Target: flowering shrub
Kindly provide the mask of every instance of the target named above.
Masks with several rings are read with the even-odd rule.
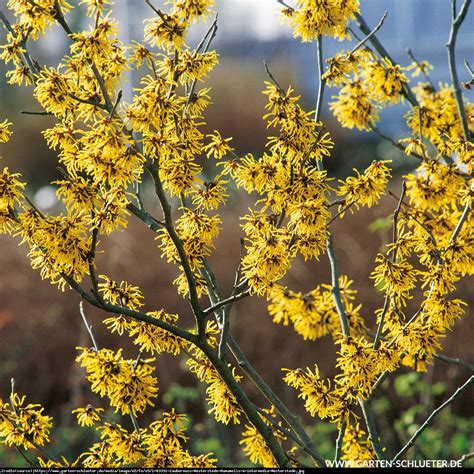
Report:
[[[295,7],[284,5],[281,18],[290,24],[296,38],[315,43],[320,85],[315,110],[305,110],[292,87],[283,88],[269,70],[264,92],[268,99],[264,119],[271,131],[264,156],[236,155],[231,140],[218,132],[203,134],[204,112],[210,101],[210,89],[200,86],[220,59],[210,46],[217,30],[217,17],[196,49],[188,45],[187,34],[193,24],[211,16],[213,0],[172,0],[166,12],[152,5],[153,17],[145,21],[144,42],[125,45],[117,38],[117,27],[108,10],[111,0],[81,0],[77,6],[64,0],[7,0],[14,22],[1,13],[8,37],[0,56],[11,69],[7,73],[8,83],[34,87],[34,96],[46,115],[54,115],[56,124],[42,133],[49,147],[56,152],[63,177],[53,182],[65,211],[59,215],[45,215],[30,202],[20,175],[5,168],[0,173],[0,232],[20,236],[34,268],[61,290],[75,290],[84,301],[108,313],[104,323],[111,332],[128,335],[139,350],[131,359],[122,352],[99,347],[81,305],[83,319],[92,339],[92,347],[78,347],[77,363],[84,369],[92,390],[120,415],[131,419],[133,431],[107,418],[104,408],[90,405],[73,409],[79,425],[96,428],[100,439],[74,460],[51,456],[43,447],[49,443],[53,421],[38,404],[29,404],[13,387],[9,401],[0,401],[0,439],[5,445],[15,447],[30,464],[51,467],[116,467],[132,465],[147,467],[215,467],[217,460],[212,453],[191,454],[186,446],[187,417],[172,410],[144,427],[137,421],[147,408],[156,406],[158,387],[154,363],[162,352],[184,357],[188,368],[204,386],[212,417],[223,424],[243,424],[241,446],[251,462],[268,467],[300,466],[302,457],[324,467],[325,460],[297,418],[249,363],[230,331],[232,304],[250,296],[266,299],[274,323],[292,326],[303,339],[313,341],[329,335],[337,348],[336,377],[323,379],[318,368],[283,368],[282,378],[295,392],[310,415],[333,423],[339,431],[335,452],[336,460],[401,459],[435,416],[473,382],[473,376],[427,419],[397,454],[386,452],[369,400],[384,379],[403,365],[421,373],[439,356],[442,339],[464,312],[465,302],[452,296],[458,281],[473,271],[471,197],[472,148],[470,120],[474,107],[462,97],[454,56],[456,36],[471,1],[465,0],[458,13],[454,5],[448,54],[452,84],[433,85],[429,78],[430,64],[416,60],[407,68],[395,63],[375,36],[385,18],[371,31],[360,14],[358,0],[296,0]],[[377,327],[371,333],[349,276],[339,274],[330,225],[350,212],[377,205],[391,178],[390,162],[375,161],[363,171],[337,182],[326,173],[322,158],[330,158],[333,142],[320,117],[325,83],[340,89],[328,106],[343,127],[378,132],[379,112],[385,107],[406,101],[407,138],[392,143],[420,162],[415,171],[403,177],[402,190],[394,202],[393,237],[385,252],[377,255],[371,278],[386,297],[376,313]],[[124,229],[133,214],[155,233],[157,251],[176,268],[175,290],[187,300],[195,321],[193,328],[182,324],[179,315],[145,308],[146,300],[139,287],[101,274],[95,260],[101,237]],[[222,225],[218,212],[231,197],[229,182],[255,198],[255,205],[242,219],[241,257],[231,295],[223,295],[209,260]],[[331,278],[307,293],[285,286],[283,279],[297,256],[317,260],[327,255],[331,264]],[[60,24],[70,45],[70,52],[55,66],[40,65],[28,52],[28,42],[41,39],[52,24]],[[323,35],[353,42],[347,23],[354,19],[365,37],[349,48],[323,61]],[[150,175],[163,214],[155,217],[145,209],[139,191],[145,173]],[[133,68],[143,77],[130,103],[124,103],[119,88],[125,72]],[[91,24],[86,31],[71,31],[66,15],[74,8],[83,8]],[[243,378],[251,379],[266,397],[267,406],[256,406],[241,384]],[[6,120],[0,123],[0,142],[9,140],[11,124]],[[423,75],[425,82],[411,83],[409,72],[415,77]]]

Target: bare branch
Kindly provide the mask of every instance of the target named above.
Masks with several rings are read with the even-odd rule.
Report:
[[[83,304],[83,303],[82,299],[79,304],[79,308],[82,319],[87,331],[88,332],[91,339],[94,347],[97,352],[99,349],[93,333],[93,327],[89,324],[85,315]]]
[[[412,447],[418,438],[423,432],[427,428],[429,427],[433,420],[442,410],[448,406],[460,395],[474,382],[474,376],[471,376],[463,385],[456,390],[452,396],[441,405],[432,412],[425,421],[409,440],[396,455],[393,459],[393,462],[401,458],[402,455]]]
[[[336,441],[335,460],[336,461],[340,460],[340,459],[342,452],[342,447],[343,441],[347,426],[347,424],[346,420],[342,420],[339,429],[339,433]]]
[[[359,42],[351,51],[350,54],[352,54],[365,44],[382,26],[388,14],[388,10],[387,12],[386,10],[381,19],[374,29],[361,40]]]
[[[458,15],[455,17],[455,11],[456,7],[454,1],[452,0],[452,19],[451,28],[447,44],[449,69],[453,85],[457,108],[460,119],[464,137],[466,140],[470,140],[470,133],[466,113],[464,106],[462,93],[459,82],[457,71],[455,53],[456,40],[459,29],[463,22],[467,14],[471,1],[472,0],[464,0],[463,4]]]
[[[454,358],[439,354],[435,354],[434,357],[437,359],[446,363],[454,364],[468,369],[472,371],[474,371],[474,365],[464,361],[458,358]]]
[[[387,51],[377,38],[375,34],[374,34],[369,37],[370,42],[381,57],[389,60],[392,64],[396,64]],[[364,34],[368,35],[371,33],[371,29],[367,24],[364,19],[360,14],[356,13],[356,18],[357,24],[360,29]],[[408,86],[404,85],[403,90],[405,96],[410,103],[414,106],[419,106],[418,102],[415,96],[411,90]]]
[[[406,191],[406,181],[403,181],[402,186],[402,191],[399,199],[398,204],[394,212],[393,219],[393,235],[392,240],[393,244],[396,244],[398,240],[398,218],[401,208]],[[387,293],[385,300],[383,309],[381,313],[377,330],[373,344],[374,349],[378,349],[380,343],[380,339],[385,317],[385,316],[390,304],[390,297]],[[392,257],[393,261],[396,261],[397,252],[396,247],[392,247]]]

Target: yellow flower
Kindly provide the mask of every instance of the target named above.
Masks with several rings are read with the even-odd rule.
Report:
[[[158,327],[151,324],[140,322],[130,321],[127,326],[128,332],[134,343],[139,346],[141,351],[146,351],[153,354],[156,353],[166,352],[177,356],[185,348],[186,342],[173,334]],[[179,316],[174,314],[168,314],[162,310],[160,311],[147,313],[148,315],[165,322],[176,325]]]
[[[283,369],[286,373],[284,380],[287,384],[299,390],[300,392],[299,396],[305,400],[305,408],[313,417],[317,415],[322,419],[328,418],[333,421],[342,416],[345,410],[345,403],[336,390],[332,390],[330,380],[326,379],[320,379],[318,366],[315,366],[314,372],[308,368],[304,371],[300,369],[293,370]]]
[[[297,0],[298,9],[289,8],[285,9],[282,16],[282,20],[289,23],[294,30],[293,37],[301,37],[303,42],[312,41],[320,35],[327,35],[335,37],[341,40],[348,37],[345,26],[348,20],[354,19],[355,13],[359,12],[359,0]]]
[[[375,280],[375,285],[380,287],[381,291],[386,291],[388,295],[395,298],[400,304],[404,304],[406,298],[409,298],[410,291],[415,288],[418,272],[406,259],[402,258],[395,262],[391,261],[387,256],[378,253],[376,260],[379,264],[371,274],[370,278]]]
[[[214,380],[208,387],[206,390],[207,397],[206,399],[212,407],[209,411],[209,413],[213,413],[216,421],[221,422],[227,425],[230,422],[236,424],[240,423],[240,418],[242,411],[239,404],[234,396],[221,378],[219,377]],[[240,377],[237,377],[236,380],[239,381]]]
[[[355,391],[357,395],[365,399],[370,395],[373,384],[378,376],[383,370],[378,364],[377,352],[373,349],[373,345],[367,341],[364,337],[353,337],[349,336],[340,340],[341,349],[338,353],[339,355],[336,366],[342,370],[342,373],[337,375],[336,378],[338,385],[343,388],[351,387],[351,389]]]
[[[101,421],[101,414],[104,410],[101,408],[96,408],[89,404],[84,408],[79,408],[72,411],[73,414],[76,414],[77,417],[77,421],[80,426],[86,426],[90,427],[97,423],[97,422]]]
[[[380,61],[368,62],[363,72],[364,80],[366,82],[367,88],[379,102],[383,103],[388,102],[392,104],[400,102],[403,98],[403,91],[404,85],[409,81],[403,72],[401,67],[397,64],[393,65],[386,57]]]
[[[375,161],[361,174],[355,168],[356,176],[352,177],[348,177],[345,181],[338,181],[342,184],[336,194],[345,197],[345,202],[339,206],[341,209],[352,203],[358,208],[361,204],[370,207],[377,203],[380,198],[385,192],[391,174],[390,170],[386,165],[387,161]]]
[[[52,417],[43,414],[44,408],[37,404],[26,404],[26,396],[20,396],[16,393],[12,393],[10,400],[12,405],[4,404],[0,399],[0,437],[4,438],[3,442],[8,446],[13,446],[22,447],[25,449],[31,449],[37,446],[43,446],[49,442],[49,435],[52,425]]]
[[[341,85],[346,82],[348,82],[349,74],[357,74],[361,68],[365,66],[368,60],[372,58],[373,54],[370,49],[360,48],[355,51],[346,53],[344,52],[337,53],[336,56],[326,59],[328,67],[322,78],[332,85],[337,86]]]
[[[206,210],[215,209],[221,204],[225,202],[225,199],[229,196],[227,195],[225,185],[227,181],[217,178],[215,180],[204,183],[204,189],[201,188],[192,190],[193,197],[192,198],[193,204]]]
[[[375,459],[375,453],[367,436],[358,423],[352,424],[352,423],[347,426],[343,439],[341,460],[352,461],[367,461]]]
[[[131,285],[125,281],[123,281],[118,284],[106,276],[100,274],[99,279],[104,281],[99,284],[99,291],[102,292],[105,300],[113,304],[118,304],[132,309],[136,309],[143,305],[143,300],[144,298],[139,288]]]
[[[378,111],[379,107],[373,100],[369,92],[361,80],[356,77],[352,82],[347,82],[340,90],[337,96],[333,96],[336,100],[329,104],[330,109],[342,126],[351,129],[355,127],[360,130],[364,130],[369,131],[379,119]]]
[[[238,444],[243,445],[243,453],[249,458],[252,463],[261,465],[265,468],[271,468],[278,467],[271,452],[267,446],[264,439],[253,425],[249,425],[245,424],[245,430],[242,434],[243,438]],[[262,417],[262,419],[266,419]]]
[[[214,133],[206,136],[211,139],[209,144],[203,147],[203,151],[206,151],[207,158],[208,157],[212,156],[216,159],[220,159],[233,150],[228,144],[233,138],[222,138],[218,131],[214,131]]]
[[[184,43],[184,37],[186,36],[187,20],[181,20],[179,13],[171,14],[163,13],[163,18],[154,18],[145,20],[144,38],[150,45],[170,50],[173,46],[178,49],[181,49]]]
[[[428,75],[430,70],[433,70],[433,66],[426,60],[424,60],[417,62],[413,61],[406,69],[408,70],[412,70],[412,77],[416,77],[420,76],[420,74]]]
[[[8,128],[13,124],[7,121],[9,120],[5,120],[2,122],[0,122],[0,143],[5,143],[9,140],[12,133],[10,129]]]

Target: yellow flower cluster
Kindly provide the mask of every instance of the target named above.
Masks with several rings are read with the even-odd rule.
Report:
[[[10,129],[11,123],[6,120],[2,121],[4,122],[0,122],[0,143],[5,143],[9,140],[12,133]]]
[[[364,430],[361,427],[359,423],[351,424],[347,426],[343,439],[341,460],[360,461],[367,461],[375,459],[376,456]]]
[[[413,88],[420,106],[412,108],[406,115],[407,125],[414,135],[421,133],[423,137],[429,140],[436,148],[439,154],[446,156],[455,155],[468,169],[472,173],[474,160],[473,156],[473,143],[464,137],[460,119],[452,86],[445,84],[440,84],[439,90],[434,92],[428,83],[420,83]],[[467,117],[472,117],[474,110],[474,104],[467,99],[464,106]],[[474,128],[472,120],[468,120],[468,126],[473,134]]]
[[[39,404],[26,404],[26,396],[20,396],[16,393],[12,393],[10,399],[10,403],[5,403],[0,398],[0,440],[8,446],[22,447],[25,449],[31,449],[43,446],[50,441],[49,435],[52,425],[52,418],[43,414],[44,409]]]
[[[248,457],[252,463],[261,465],[265,468],[278,467],[271,452],[267,446],[264,439],[253,425],[245,425],[245,430],[242,434],[243,438],[239,444],[243,445],[243,451]],[[271,428],[271,424],[267,417],[274,420],[276,416],[275,408],[273,406],[269,409],[263,410],[266,416],[260,415],[263,421]],[[276,438],[280,443],[288,438],[277,429],[272,428],[273,431]],[[281,422],[274,422],[281,427]]]
[[[332,422],[340,422],[354,416],[352,405],[360,399],[366,399],[370,396],[374,384],[379,376],[386,371],[393,371],[399,366],[400,361],[396,350],[384,343],[380,348],[374,350],[374,345],[362,336],[341,336],[337,342],[340,346],[336,365],[342,371],[335,376],[333,384],[329,378],[321,379],[316,365],[313,372],[310,368],[290,370],[291,369],[283,369],[286,373],[284,380],[287,384],[300,392],[298,396],[305,400],[305,409],[313,416],[317,415],[322,419],[328,418]]]
[[[374,53],[368,48],[364,47],[347,52],[341,52],[326,60],[328,65],[327,71],[322,76],[329,84],[340,88],[338,95],[334,97],[334,101],[330,103],[330,109],[343,127],[369,131],[373,128],[379,119],[379,110],[385,106],[387,102],[393,104],[402,101],[405,93],[405,84],[409,82],[401,66],[392,64],[388,58],[377,59]]]
[[[50,279],[53,284],[57,284],[59,288],[64,289],[66,282],[64,276],[72,278],[76,281],[81,281],[83,277],[89,270],[89,255],[92,237],[87,234],[87,220],[84,214],[78,214],[74,216],[44,216],[34,209],[27,209],[19,214],[20,228],[19,232],[23,238],[22,242],[26,242],[30,248],[29,257],[32,268],[40,270],[42,279]]]
[[[21,175],[17,173],[10,173],[6,167],[0,171],[0,233],[7,233],[11,234],[16,227],[14,212],[15,205],[20,203],[25,185],[18,179]]]
[[[311,116],[312,112],[305,112],[298,103],[299,97],[294,96],[291,87],[285,92],[276,85],[268,83],[265,93],[268,97],[267,109],[269,113],[264,116],[269,126],[279,129],[279,135],[268,139],[268,151],[260,159],[256,159],[251,155],[233,160],[227,166],[238,187],[242,187],[249,193],[255,191],[263,197],[258,202],[263,209],[242,217],[246,222],[243,227],[248,239],[247,252],[242,262],[243,274],[248,281],[252,292],[262,296],[280,288],[277,282],[283,277],[298,253],[306,259],[318,257],[325,247],[327,226],[330,216],[325,193],[329,190],[326,173],[317,169],[316,162],[329,155],[333,144],[328,134],[321,123],[315,123]],[[285,215],[289,216],[287,224],[282,226]],[[273,214],[265,213],[268,208]]]
[[[346,27],[346,23],[351,19],[355,19],[355,13],[359,13],[359,0],[297,0],[297,8],[293,9],[288,7],[282,11],[282,19],[290,24],[293,30],[294,37],[301,37],[303,42],[312,41],[316,39],[319,35],[328,35],[342,40],[348,37]]]
[[[206,399],[211,407],[208,413],[212,413],[217,421],[227,425],[231,422],[235,424],[239,424],[242,411],[237,400],[218,372],[203,352],[195,346],[190,349],[191,356],[186,362],[190,371],[194,373],[199,380],[207,384],[206,395]],[[209,343],[212,347],[216,347],[217,343],[216,336],[219,332],[216,324],[212,322],[207,323],[206,337]],[[233,376],[237,384],[241,380],[241,376],[235,374],[235,368],[232,368]]]
[[[41,467],[117,468],[132,464],[147,468],[211,468],[217,463],[212,454],[193,456],[185,449],[187,418],[171,410],[141,429],[135,417],[156,403],[158,388],[153,359],[142,354],[186,354],[188,369],[205,385],[209,412],[218,422],[238,424],[247,416],[241,444],[250,461],[271,468],[283,463],[276,453],[291,458],[295,448],[282,449],[285,432],[274,407],[264,411],[245,402],[236,368],[226,360],[224,318],[229,306],[202,308],[205,295],[213,306],[221,297],[208,262],[223,223],[217,212],[229,199],[233,183],[256,198],[255,205],[240,220],[245,235],[237,280],[230,300],[250,293],[265,298],[274,323],[290,326],[308,342],[330,335],[337,348],[335,377],[321,377],[318,367],[285,371],[284,381],[297,390],[309,414],[348,427],[342,440],[342,460],[373,460],[375,453],[358,421],[355,405],[369,398],[379,377],[404,365],[423,372],[441,347],[441,341],[464,312],[465,302],[452,296],[459,278],[473,273],[472,188],[473,145],[458,112],[460,106],[452,86],[420,83],[411,91],[405,71],[427,76],[430,66],[425,60],[404,68],[371,50],[365,41],[328,59],[322,81],[340,90],[329,106],[342,127],[373,130],[383,108],[407,98],[413,107],[406,115],[410,136],[395,144],[421,160],[417,171],[404,176],[403,192],[393,219],[393,240],[376,257],[372,279],[385,298],[384,306],[376,311],[378,330],[373,339],[350,279],[338,275],[329,225],[338,217],[361,206],[374,207],[385,193],[392,174],[387,161],[378,161],[333,186],[322,164],[335,146],[323,123],[314,116],[321,111],[305,110],[291,86],[283,89],[269,72],[264,120],[271,131],[262,156],[238,155],[231,138],[205,128],[204,112],[211,101],[210,89],[199,87],[219,62],[219,55],[208,47],[217,27],[214,22],[196,50],[187,45],[189,29],[197,20],[209,17],[214,0],[171,0],[166,12],[151,6],[156,15],[144,23],[144,41],[125,46],[118,38],[118,26],[111,15],[112,0],[80,0],[78,8],[63,0],[7,0],[15,19],[0,50],[0,59],[13,67],[7,74],[9,83],[33,86],[35,100],[56,122],[42,133],[49,148],[57,153],[62,176],[52,183],[63,206],[54,216],[41,213],[25,195],[20,175],[5,168],[0,171],[0,232],[18,235],[29,247],[31,265],[63,290],[68,282],[75,290],[88,274],[93,290],[82,290],[90,303],[113,313],[103,321],[111,332],[128,335],[140,350],[136,359],[126,359],[120,350],[81,348],[76,361],[84,368],[92,391],[105,398],[114,411],[132,418],[133,432],[107,419],[107,410],[90,405],[73,411],[80,426],[94,427],[100,439],[74,461],[37,458]],[[197,328],[182,329],[180,316],[161,310],[144,312],[145,299],[139,287],[96,274],[95,255],[103,237],[126,227],[131,212],[153,229],[161,255],[179,271],[173,283],[181,295],[189,298]],[[283,9],[283,18],[303,41],[313,41],[325,35],[340,39],[349,38],[347,23],[359,14],[359,0],[295,0],[295,6]],[[50,440],[51,420],[39,405],[28,404],[14,392],[9,403],[0,402],[0,436],[6,445],[24,449],[40,448]],[[322,284],[307,293],[290,290],[283,282],[295,259],[316,259],[327,252],[333,269],[333,284]],[[43,66],[28,55],[27,41],[39,39],[56,22],[66,30],[70,50],[57,65]],[[147,212],[141,200],[140,187],[145,170],[149,173],[163,214],[161,221]],[[133,70],[141,77],[128,104],[117,90],[127,71]],[[64,15],[75,7],[89,18],[83,30],[71,32]],[[0,122],[0,143],[10,140],[10,122]],[[421,304],[417,312],[409,316],[407,308],[419,289]],[[467,100],[464,113],[471,118],[474,108]],[[214,313],[217,323],[205,318]]]
[[[160,420],[154,421],[147,427],[137,431],[129,432],[119,424],[105,421],[95,427],[100,434],[101,440],[93,444],[87,451],[80,455],[75,464],[80,463],[87,468],[117,468],[124,465],[141,465],[145,468],[214,468],[216,461],[211,454],[192,456],[184,445],[188,438],[185,434],[188,421],[186,415],[178,414],[174,410],[170,412],[164,412]],[[82,409],[76,411],[83,412]],[[51,465],[47,467],[55,467]]]
[[[340,181],[341,185],[337,191],[337,194],[344,197],[344,204],[340,206],[340,210],[353,204],[358,208],[361,204],[370,207],[376,204],[384,193],[391,175],[390,169],[386,165],[386,161],[373,162],[361,175],[356,169],[356,177],[349,177],[344,181]],[[340,216],[343,216],[343,211]]]
[[[139,360],[123,359],[121,348],[117,352],[107,349],[98,349],[77,348],[82,351],[76,359],[80,366],[86,368],[87,378],[91,383],[92,391],[109,398],[110,405],[123,414],[133,413],[131,414],[141,413],[149,406],[154,406],[153,400],[157,395],[158,390],[156,378],[152,375],[154,368],[150,363],[156,359]]]
[[[341,335],[341,329],[339,317],[335,307],[330,285],[323,285],[323,289],[319,286],[305,294],[285,289],[279,289],[274,292],[268,310],[275,323],[281,323],[287,326],[290,322],[294,325],[294,330],[306,340],[315,340],[329,334],[337,341]],[[352,336],[361,336],[366,334],[367,329],[360,313],[361,305],[355,307],[352,302],[356,291],[349,287],[353,283],[344,276],[340,276],[339,283],[343,302],[349,322],[350,329]]]

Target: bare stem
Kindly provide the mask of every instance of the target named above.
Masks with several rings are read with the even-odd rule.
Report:
[[[218,27],[217,20],[218,18],[217,13],[215,18],[208,30],[197,47],[195,52],[199,52],[208,38],[208,39],[203,52],[206,53],[209,49],[211,43],[217,33]],[[197,79],[194,79],[190,86],[186,103],[184,110],[185,114],[190,103],[192,102],[197,82]]]
[[[454,358],[439,354],[435,354],[434,357],[437,359],[446,363],[454,364],[468,369],[472,371],[474,371],[474,365],[464,361],[458,358]]]
[[[386,10],[381,19],[374,29],[371,31],[361,40],[359,42],[351,51],[350,54],[352,54],[366,43],[382,26],[388,14],[388,10],[387,12]]]
[[[448,406],[460,395],[474,382],[474,376],[471,376],[463,385],[456,390],[452,396],[441,405],[432,412],[425,421],[409,440],[396,455],[393,459],[394,462],[402,457],[414,444],[418,438],[423,432],[427,427],[429,427],[433,420],[442,410]]]
[[[466,140],[470,140],[470,132],[463,102],[463,98],[457,72],[455,53],[455,46],[458,32],[467,14],[471,1],[472,0],[464,0],[458,15],[456,17],[456,9],[454,0],[452,0],[452,19],[451,28],[447,44],[449,69],[453,85],[457,108],[460,119],[464,137]]]
[[[233,295],[225,299],[220,300],[216,303],[203,311],[203,315],[207,315],[214,312],[219,309],[230,304],[231,303],[238,301],[250,295],[250,290],[246,290],[246,291]]]
[[[406,51],[411,60],[416,63],[419,68],[426,79],[434,92],[436,89],[431,79],[421,64],[415,57],[412,52],[411,49],[407,48]]]
[[[324,93],[325,84],[325,80],[322,78],[324,74],[324,69],[322,49],[322,36],[320,35],[317,40],[317,66],[319,83],[318,88],[314,118],[315,122],[319,122],[321,113],[322,102]]]
[[[340,425],[339,432],[336,442],[335,458],[333,458],[337,461],[341,459],[340,458],[342,453],[342,447],[343,441],[347,426],[347,424],[346,420],[342,420]]]
[[[189,290],[189,294],[190,304],[195,317],[198,333],[198,337],[202,338],[205,337],[205,332],[204,317],[200,306],[194,274],[192,270],[182,242],[174,227],[171,208],[161,183],[158,170],[158,165],[154,163],[147,168],[153,180],[155,187],[155,192],[160,202],[165,220],[165,227],[178,253],[181,265],[185,274]]]
[[[398,218],[406,191],[406,183],[404,180],[402,184],[402,189],[398,203],[393,216],[393,234],[392,241],[394,245],[397,243],[398,237]],[[386,313],[390,304],[390,298],[387,293],[385,300],[384,306],[382,312],[380,316],[379,322],[377,330],[373,344],[375,350],[378,349],[380,342],[380,338]],[[393,261],[396,261],[397,252],[395,246],[392,250],[392,257]]]
[[[79,304],[79,308],[82,319],[87,331],[88,332],[91,339],[94,347],[97,352],[99,349],[93,333],[93,328],[88,322],[85,314],[83,305],[83,301],[81,300]]]
[[[361,399],[359,399],[359,403],[361,407],[368,431],[369,439],[374,449],[376,455],[379,460],[383,460],[386,459],[383,449],[380,443],[380,439],[378,435],[376,427],[375,422],[369,401],[364,401]]]
[[[396,64],[382,44],[378,39],[375,34],[374,34],[369,37],[370,42],[381,57],[389,60],[392,64]],[[371,30],[361,15],[356,13],[356,18],[357,24],[360,29],[364,34],[369,35],[371,32]],[[407,99],[414,107],[419,105],[417,100],[410,88],[404,84],[403,90],[404,94]]]

